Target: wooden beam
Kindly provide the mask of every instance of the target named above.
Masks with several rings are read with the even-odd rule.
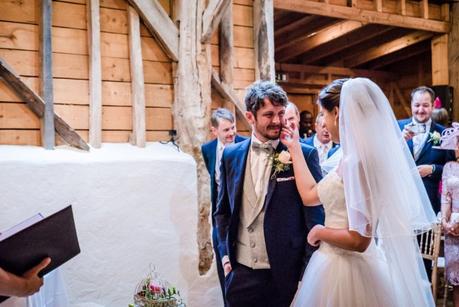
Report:
[[[297,79],[291,78],[286,81],[278,81],[278,84],[282,86],[287,85],[297,87],[305,86],[306,87],[315,87],[322,88],[329,84],[331,82],[326,79],[309,78],[305,79]]]
[[[264,80],[274,81],[275,79],[274,44],[274,32],[273,9],[273,0],[255,0],[253,8],[254,18],[254,36],[255,58],[255,79]]]
[[[304,32],[305,28],[308,29],[308,25],[312,22],[320,17],[312,15],[308,15],[303,17],[288,24],[275,30],[275,35],[276,43],[282,36],[287,35],[293,31],[298,29],[301,28]]]
[[[315,95],[319,94],[320,90],[320,88],[315,89],[307,88],[303,86],[299,86],[290,85],[287,83],[285,84],[283,84],[282,87],[288,94],[294,94],[311,95]]]
[[[201,43],[205,44],[210,42],[211,38],[213,34],[216,30],[223,16],[230,5],[232,1],[230,0],[210,0],[208,5],[203,14],[202,23],[202,32]]]
[[[89,0],[87,5],[88,13],[87,19],[88,25],[88,38],[89,60],[89,142],[93,147],[98,148],[101,146],[102,138],[102,79],[101,62],[100,39],[100,13],[99,8],[100,4],[99,0]]]
[[[321,45],[314,49],[306,53],[302,56],[303,64],[307,64],[312,63],[326,57],[337,53],[341,51],[358,45],[365,41],[372,40],[373,38],[381,36],[388,32],[393,28],[380,25],[370,25],[357,30],[346,35],[338,38],[328,43]]]
[[[397,83],[396,82],[392,82],[391,84],[395,93],[399,100],[405,112],[408,117],[411,116],[412,112],[411,111],[411,106],[409,102],[404,98],[402,93]]]
[[[372,48],[344,61],[344,67],[355,67],[373,60],[379,58],[420,42],[431,38],[433,35],[432,33],[420,31],[414,32],[394,40]]]
[[[232,102],[240,113],[245,116],[246,109],[244,104],[240,101],[239,100],[235,92],[226,84],[222,83],[217,73],[218,72],[212,71],[211,80],[211,84],[212,86],[223,98],[228,100]]]
[[[149,30],[158,40],[169,57],[174,61],[178,61],[179,39],[179,32],[176,26],[169,17],[167,13],[162,6],[157,0],[129,0],[129,2],[137,11],[142,18],[145,25]]]
[[[326,4],[309,0],[291,0],[287,1],[283,0],[274,0],[274,8],[304,13],[331,17],[358,21],[366,23],[371,23],[382,24],[392,26],[402,27],[441,33],[445,33],[449,32],[449,23],[444,21],[430,20],[422,18],[406,16],[395,14],[380,12],[352,7],[347,7],[339,5]]]
[[[232,87],[233,81],[233,9],[231,4],[223,15],[220,25],[219,38],[219,48],[220,70],[221,82],[228,85]],[[232,102],[228,100],[224,100],[223,106],[229,110],[234,114],[236,113],[236,107]]]
[[[448,34],[444,34],[439,36],[434,37],[431,42],[431,46],[432,76],[432,85],[449,85],[449,78],[448,47]]]
[[[42,97],[45,103],[45,109],[42,124],[42,142],[45,149],[53,149],[55,145],[54,111],[53,85],[52,64],[52,36],[51,32],[52,10],[52,0],[41,0],[41,7],[40,38],[41,77],[39,82],[41,82],[40,91]]]
[[[392,80],[396,79],[397,75],[390,72],[374,70],[354,69],[347,68],[343,67],[323,66],[303,65],[299,64],[283,64],[276,63],[276,70],[288,73],[291,72],[301,72],[307,74],[322,74],[343,75],[351,77],[355,77],[356,76],[374,78]]]
[[[40,118],[43,118],[45,111],[45,103],[41,97],[36,94],[33,90],[20,79],[6,63],[3,59],[0,59],[0,76],[11,89],[22,99],[26,102],[28,107]],[[79,135],[61,118],[58,115],[54,114],[54,124],[56,132],[62,137],[62,139],[70,145],[88,151],[89,147]]]
[[[362,22],[350,20],[346,21],[343,21],[336,24],[328,27],[320,31],[291,42],[285,45],[280,46],[276,51],[276,59],[281,62],[286,61],[294,57],[304,53],[317,47],[321,45],[343,36],[364,26]]]
[[[132,123],[133,129],[131,141],[136,145],[140,147],[145,147],[146,132],[145,123],[145,102],[144,79],[142,56],[142,51],[140,37],[140,23],[139,16],[135,9],[129,5],[128,10],[129,40],[130,70],[131,74],[132,107]]]
[[[398,52],[377,60],[378,61],[373,62],[369,68],[373,70],[379,69],[386,66],[397,62],[401,62],[405,60],[418,55],[427,52],[430,48],[430,44],[428,48],[427,45],[421,44],[421,46],[416,45],[410,47],[404,49],[402,54]]]
[[[313,15],[298,19],[298,22],[292,22],[286,25],[279,29],[275,28],[275,47],[279,47],[299,38],[306,36],[312,33],[320,31],[324,28],[336,23],[336,19]]]

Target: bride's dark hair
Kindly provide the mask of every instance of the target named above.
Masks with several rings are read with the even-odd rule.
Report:
[[[318,101],[322,107],[331,112],[334,108],[335,107],[339,107],[340,97],[341,90],[344,83],[350,79],[348,78],[342,78],[344,79],[339,79],[335,80],[331,83],[323,88],[320,92]]]

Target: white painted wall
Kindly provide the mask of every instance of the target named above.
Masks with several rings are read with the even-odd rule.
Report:
[[[48,215],[72,203],[82,253],[61,267],[72,306],[126,306],[133,301],[132,296],[137,283],[147,274],[150,264],[155,265],[162,277],[178,287],[189,307],[222,306],[215,265],[206,276],[198,276],[198,254],[196,235],[198,214],[197,209],[197,183],[195,162],[189,155],[177,152],[174,146],[151,143],[143,149],[126,144],[104,144],[101,149],[92,149],[90,153],[77,151],[67,147],[48,152],[40,147],[20,146],[0,146],[0,229],[5,229],[39,212]]]

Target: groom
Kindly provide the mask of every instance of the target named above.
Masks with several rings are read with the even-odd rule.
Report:
[[[323,223],[324,215],[322,206],[312,207],[303,206],[296,184],[292,166],[277,154],[287,149],[279,140],[287,99],[286,93],[276,84],[266,81],[258,81],[249,88],[245,98],[247,120],[252,126],[252,138],[225,148],[221,164],[220,186],[215,216],[221,259],[226,274],[225,281],[227,307],[262,306],[285,307],[289,306],[294,296],[308,258],[312,252],[312,247],[307,246],[306,238],[308,230],[318,223]],[[317,151],[308,145],[302,145],[305,159],[316,181],[321,180],[321,173]]]

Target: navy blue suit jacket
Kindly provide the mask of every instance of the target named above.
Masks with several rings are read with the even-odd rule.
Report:
[[[217,138],[213,140],[206,143],[201,146],[201,150],[205,164],[210,176],[211,196],[211,201],[212,209],[211,214],[215,213],[218,190],[217,192],[217,184],[215,178],[216,153],[216,151],[218,142]],[[242,136],[236,135],[235,139],[235,143],[241,142],[247,138]],[[214,227],[214,220],[212,215],[212,221]]]
[[[416,165],[435,165],[435,169],[432,175],[422,178],[425,187],[435,213],[439,213],[440,209],[439,182],[441,181],[443,168],[444,164],[449,161],[455,160],[455,155],[454,151],[431,148],[435,145],[429,140],[429,135],[422,149],[417,160],[415,160]],[[437,132],[441,134],[445,128],[437,123],[432,122],[430,130],[430,133]],[[412,118],[398,121],[400,129],[403,130],[404,126],[412,122]],[[410,140],[406,142],[413,156],[413,141]]]
[[[313,135],[305,139],[300,139],[303,143],[308,145],[314,147],[314,138],[315,134],[313,134]],[[336,152],[340,145],[333,143],[332,148],[328,151],[327,156],[327,158],[329,158]]]
[[[270,178],[265,202],[264,233],[267,251],[274,282],[279,283],[279,288],[289,291],[293,290],[292,298],[298,286],[298,282],[301,278],[305,264],[308,260],[307,245],[306,237],[309,229],[318,224],[323,224],[324,220],[323,206],[307,207],[303,205],[294,180],[277,181],[277,178],[288,178],[294,176],[293,166],[289,170],[279,173],[276,178]],[[224,150],[221,169],[221,181],[215,215],[220,255],[228,255],[231,262],[236,264],[236,247],[246,165],[251,139],[229,146]],[[316,181],[320,181],[322,177],[317,150],[310,146],[302,144],[302,150],[308,166]],[[275,151],[280,152],[287,149],[280,143]]]

